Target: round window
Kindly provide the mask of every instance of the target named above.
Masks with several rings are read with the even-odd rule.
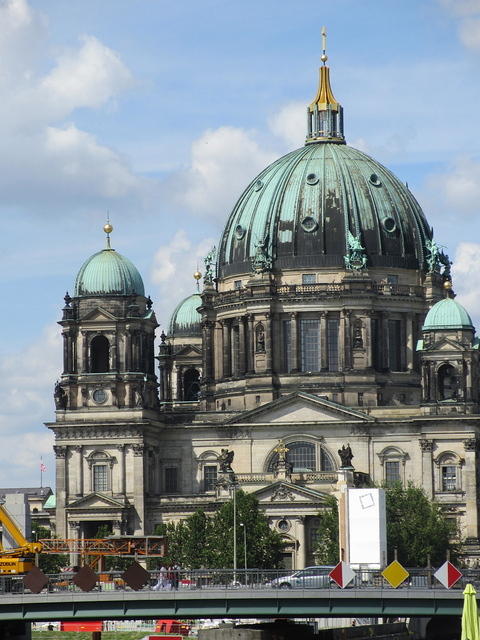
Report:
[[[262,180],[257,180],[254,185],[254,190],[257,191],[261,190],[263,186],[263,184]]]
[[[241,239],[244,237],[245,233],[245,229],[240,224],[235,227],[235,234],[236,238],[240,240]]]
[[[386,231],[390,233],[393,233],[396,229],[396,224],[395,220],[391,217],[386,217],[388,218],[383,219],[383,225]]]
[[[373,173],[370,177],[370,182],[375,186],[381,186],[381,182],[378,176],[378,175]]]
[[[277,526],[280,531],[284,532],[289,530],[290,526],[290,525],[288,521],[289,520],[283,519],[279,521],[278,520]]]
[[[316,220],[312,217],[311,216],[307,216],[302,220],[301,225],[304,231],[308,232],[312,232],[316,230],[318,226],[318,224]]]
[[[313,185],[317,184],[319,180],[318,176],[314,173],[311,173],[307,175],[306,180],[309,185]]]
[[[102,389],[96,389],[93,393],[93,399],[96,403],[100,404],[104,403],[107,399],[107,395],[106,392]]]

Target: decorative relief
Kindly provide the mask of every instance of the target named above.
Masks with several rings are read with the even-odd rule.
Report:
[[[132,449],[135,457],[144,456],[145,446],[142,442],[141,444],[135,443],[136,444],[132,444]]]
[[[422,452],[432,452],[434,448],[434,441],[432,440],[423,439],[419,441],[419,445],[421,449]]]
[[[463,441],[465,451],[477,451],[478,447],[478,440],[474,438],[472,438]]]
[[[272,502],[277,500],[280,501],[294,501],[295,497],[291,491],[285,486],[282,485],[275,488],[272,494],[270,499]]]
[[[65,446],[60,446],[56,445],[52,448],[54,449],[55,457],[58,459],[65,459],[66,457],[67,451],[67,447]]]
[[[119,439],[136,438],[141,437],[142,433],[140,429],[135,428],[111,427],[99,427],[91,427],[81,428],[77,427],[57,428],[53,427],[53,431],[57,440],[80,440],[82,441],[100,439],[110,439],[108,440]]]

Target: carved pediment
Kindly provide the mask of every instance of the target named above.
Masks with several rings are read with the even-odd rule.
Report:
[[[175,352],[174,357],[177,358],[181,357],[182,358],[191,358],[193,357],[198,358],[202,356],[202,351],[200,347],[196,345],[183,345],[179,350]]]
[[[84,510],[95,509],[104,511],[107,510],[117,511],[125,507],[124,503],[109,496],[95,492],[80,498],[69,504],[66,511],[77,510]]]
[[[254,493],[260,503],[265,505],[273,503],[293,504],[298,503],[306,503],[318,504],[324,502],[328,494],[283,481],[279,481],[257,490]]]
[[[371,422],[375,419],[361,412],[327,400],[318,396],[302,392],[298,392],[278,399],[231,419],[227,424],[244,423],[286,423],[290,424],[328,422]]]
[[[98,307],[92,310],[87,313],[81,318],[80,317],[81,322],[103,322],[107,321],[109,322],[118,320],[117,318],[109,312],[101,307]]]

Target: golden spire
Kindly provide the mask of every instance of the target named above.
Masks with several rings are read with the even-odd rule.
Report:
[[[110,242],[110,235],[113,231],[113,227],[110,223],[109,217],[109,213],[107,211],[107,221],[105,225],[103,226],[103,230],[106,234],[107,235],[106,240],[106,247],[107,249],[111,249]]]
[[[343,126],[343,109],[339,102],[335,99],[330,83],[329,67],[325,65],[328,58],[326,51],[326,28],[322,26],[322,52],[321,59],[322,65],[319,70],[319,83],[317,93],[313,101],[308,107],[308,126],[307,143],[323,141],[330,142],[344,143]]]
[[[199,280],[201,279],[202,275],[200,271],[198,269],[198,263],[197,265],[197,269],[193,275],[193,277],[196,281],[197,291],[198,293],[200,290]]]

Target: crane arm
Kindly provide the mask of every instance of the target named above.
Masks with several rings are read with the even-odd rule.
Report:
[[[42,547],[41,543],[29,542],[25,537],[19,528],[5,508],[3,504],[0,504],[0,521],[2,525],[8,532],[17,546],[17,549],[5,550],[9,555],[13,555],[17,552],[22,553],[37,553],[41,551]],[[3,552],[3,546],[0,545],[1,552]]]

